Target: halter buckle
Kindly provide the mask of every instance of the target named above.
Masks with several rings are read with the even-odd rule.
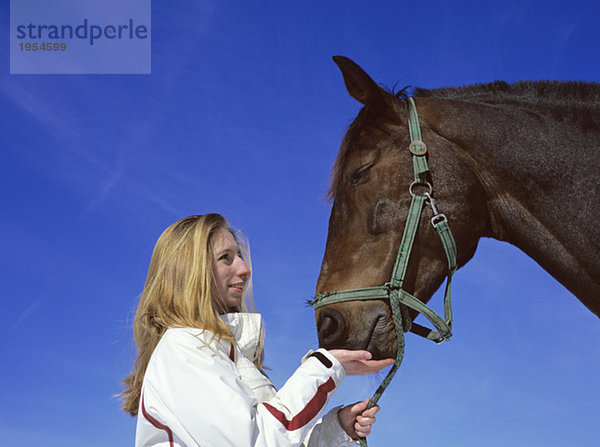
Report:
[[[426,154],[427,152],[427,147],[423,141],[419,140],[413,140],[409,145],[409,151],[414,155],[421,156]]]

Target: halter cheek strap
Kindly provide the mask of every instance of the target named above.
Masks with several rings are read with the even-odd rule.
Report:
[[[451,284],[452,276],[457,269],[456,246],[445,215],[438,212],[433,196],[433,186],[428,180],[430,175],[427,160],[427,148],[422,139],[416,107],[413,98],[408,98],[408,109],[409,113],[408,124],[411,141],[408,151],[412,152],[414,179],[409,188],[409,192],[412,197],[406,223],[390,281],[381,286],[329,292],[317,295],[310,303],[315,309],[330,304],[349,301],[379,299],[389,299],[397,337],[397,354],[394,364],[370,400],[367,409],[375,406],[394,376],[402,361],[405,347],[404,332],[409,331],[438,343],[449,339],[452,334]],[[403,285],[410,256],[425,203],[429,205],[434,213],[430,221],[440,238],[448,263],[448,271],[444,299],[444,318],[440,317],[420,300],[403,289]],[[409,308],[422,314],[431,322],[435,329],[430,329],[413,322],[409,314]],[[367,447],[366,438],[361,438],[360,445]],[[414,191],[418,188],[427,190],[420,195]]]

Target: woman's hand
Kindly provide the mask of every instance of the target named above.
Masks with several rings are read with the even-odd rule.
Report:
[[[360,437],[365,437],[370,434],[372,426],[375,422],[375,414],[379,411],[380,407],[376,405],[368,410],[365,410],[370,399],[365,400],[345,407],[339,410],[337,415],[341,426],[352,439],[357,439]]]
[[[382,369],[391,365],[394,363],[394,359],[374,360],[370,360],[372,356],[370,352],[362,350],[352,350],[334,349],[329,351],[345,368],[347,376],[358,375],[366,375],[376,373]]]

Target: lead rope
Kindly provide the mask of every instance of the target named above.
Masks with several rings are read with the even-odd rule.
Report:
[[[366,410],[375,406],[398,370],[404,356],[405,340],[404,336],[405,328],[404,319],[407,323],[406,331],[410,330],[412,323],[408,313],[408,306],[420,312],[432,322],[437,331],[429,330],[418,325],[421,330],[416,332],[438,342],[446,340],[451,336],[452,320],[451,297],[451,279],[457,268],[456,255],[456,245],[445,216],[438,212],[432,194],[432,186],[427,180],[428,167],[426,157],[427,149],[421,138],[420,126],[413,98],[408,98],[409,104],[409,129],[411,140],[409,149],[413,156],[414,180],[409,189],[412,198],[402,239],[393,272],[391,281],[388,285],[390,302],[397,338],[397,354],[392,367],[369,401]],[[426,202],[431,206],[434,215],[430,222],[436,230],[441,240],[448,263],[448,270],[447,281],[444,296],[444,321],[418,299],[402,289],[410,255],[420,220],[423,208]],[[425,186],[429,187],[429,192],[419,195],[413,193],[413,186]],[[368,447],[366,438],[359,438],[360,447]]]
[[[401,300],[400,289],[395,288],[390,291],[390,305],[392,312],[397,338],[397,354],[393,365],[389,372],[370,399],[366,409],[369,409],[376,405],[380,398],[398,370],[403,359],[405,344],[403,317],[407,312],[407,308],[401,304]],[[425,197],[421,196],[413,196],[404,232],[397,259],[395,272],[391,285],[401,287],[406,271],[412,245],[415,237],[423,207]],[[359,445],[362,447],[368,447],[366,438],[359,438]],[[406,321],[410,321],[409,317]]]

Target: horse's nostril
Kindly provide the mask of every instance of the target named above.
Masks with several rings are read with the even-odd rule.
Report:
[[[326,317],[321,318],[320,322],[319,333],[323,338],[327,338],[329,335],[337,332],[338,323],[332,318],[328,316],[324,316]]]
[[[322,347],[330,348],[339,347],[345,341],[346,333],[346,325],[345,320],[341,313],[332,309],[324,309],[321,313],[317,326],[319,340]]]

